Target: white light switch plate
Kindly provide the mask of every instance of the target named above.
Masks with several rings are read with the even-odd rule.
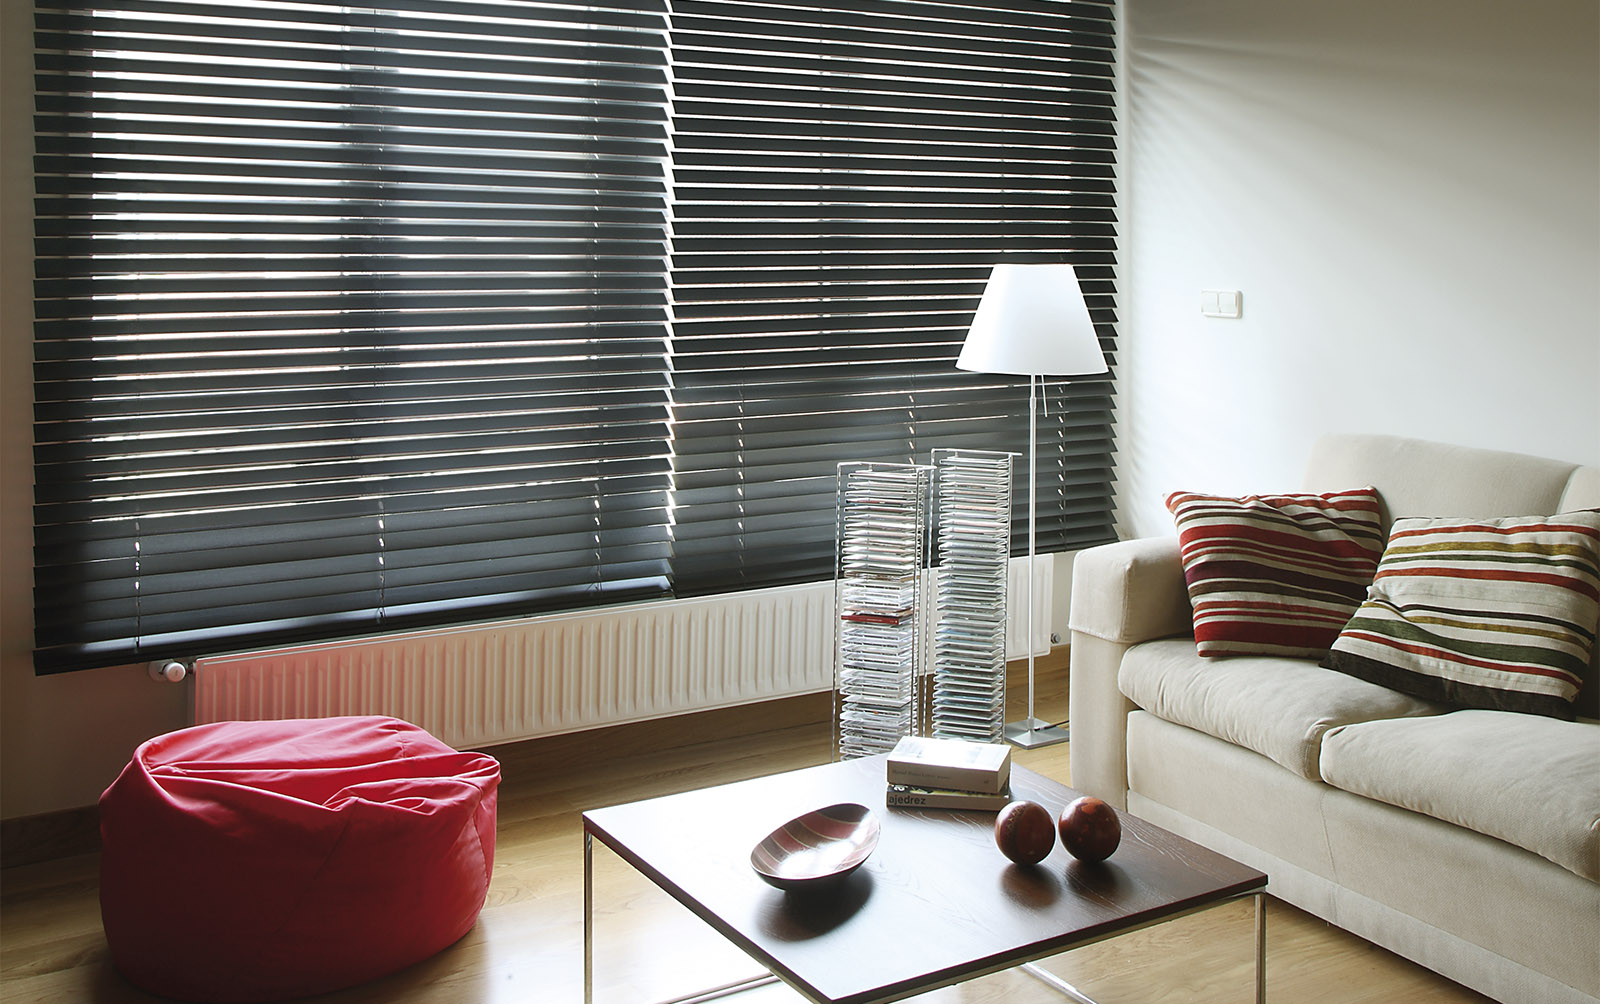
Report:
[[[1202,290],[1202,314],[1206,316],[1228,318],[1239,318],[1242,313],[1242,293],[1237,290]]]

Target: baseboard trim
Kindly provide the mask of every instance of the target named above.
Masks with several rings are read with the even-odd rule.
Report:
[[[98,851],[100,847],[99,812],[98,805],[0,820],[0,867],[13,867]]]

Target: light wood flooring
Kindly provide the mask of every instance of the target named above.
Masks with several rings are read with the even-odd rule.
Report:
[[[503,767],[495,875],[480,922],[462,941],[430,960],[375,983],[314,999],[325,1004],[376,1004],[380,1002],[576,1002],[582,999],[582,810],[826,762],[829,755],[828,701],[825,695],[496,748]],[[100,925],[96,892],[97,854],[7,868],[0,875],[0,1000],[46,1004],[114,1004],[159,1000],[126,984],[110,965]],[[754,973],[754,965],[597,842],[595,852],[597,1002],[660,1001]],[[1253,983],[1253,911],[1246,901],[1048,959],[1044,966],[1103,1002],[1233,1002],[1249,1000]],[[1485,998],[1281,903],[1270,903],[1268,922],[1268,997],[1275,1002],[1481,1004]],[[928,1002],[1052,1004],[1064,998],[1015,970],[916,998]],[[1036,710],[1047,721],[1065,718],[1064,668],[1041,664]],[[1070,778],[1069,745],[1015,752],[1016,762],[1065,781]],[[801,1001],[785,987],[766,987],[730,999],[751,1004]],[[1013,686],[1013,719],[1021,717],[1023,686]]]

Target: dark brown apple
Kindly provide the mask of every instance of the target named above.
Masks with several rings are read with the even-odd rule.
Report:
[[[1086,796],[1077,799],[1064,809],[1059,820],[1059,832],[1063,846],[1076,858],[1089,862],[1103,861],[1115,851],[1120,843],[1121,831],[1120,819],[1114,809],[1098,798]]]
[[[1006,805],[998,814],[995,825],[995,842],[1004,855],[1017,864],[1031,865],[1043,860],[1053,848],[1055,840],[1055,828],[1049,810],[1038,803],[1027,800],[1017,800]]]

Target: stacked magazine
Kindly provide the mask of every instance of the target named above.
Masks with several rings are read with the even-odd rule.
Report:
[[[933,808],[997,811],[1010,802],[1010,747],[1003,743],[982,743],[962,740],[912,736],[900,739],[886,761],[886,805],[892,807]]]

